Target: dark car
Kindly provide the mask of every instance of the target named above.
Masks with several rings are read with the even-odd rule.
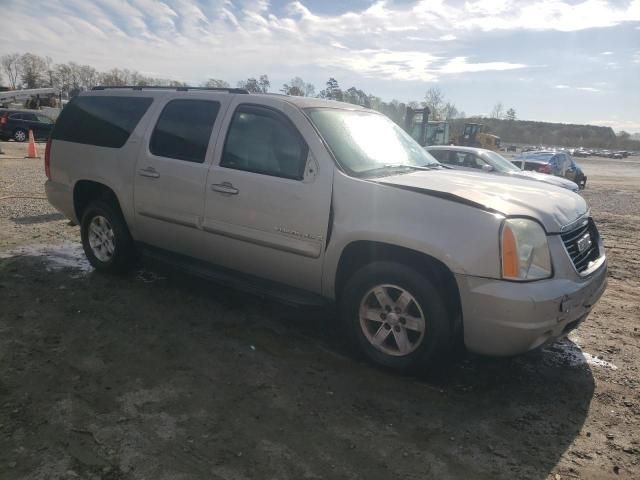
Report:
[[[0,109],[0,139],[5,140],[14,139],[15,141],[22,142],[28,140],[28,131],[32,129],[35,139],[47,140],[54,126],[54,121],[39,111],[33,110],[22,110]]]
[[[568,153],[551,151],[537,151],[522,154],[511,161],[517,167],[526,171],[534,171],[553,175],[566,178],[574,182],[583,190],[586,186],[587,177],[582,170]]]

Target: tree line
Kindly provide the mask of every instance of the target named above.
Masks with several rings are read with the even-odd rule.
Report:
[[[446,98],[440,87],[429,87],[421,101],[402,102],[395,99],[386,101],[355,86],[343,89],[334,77],[329,78],[322,89],[317,92],[315,86],[296,76],[280,87],[279,92],[287,95],[314,97],[345,102],[373,109],[385,115],[404,128],[407,106],[414,109],[428,107],[430,111],[429,120],[450,122],[452,135],[460,131],[465,121],[473,121],[485,124],[489,132],[500,135],[504,141],[522,143],[605,147],[638,148],[640,144],[624,132],[620,132],[617,137],[610,128],[581,125],[564,125],[539,122],[517,121],[516,110],[512,107],[506,109],[500,100],[494,105],[488,116],[470,118],[450,100]],[[82,65],[74,62],[54,63],[50,57],[28,53],[22,54],[14,53],[0,56],[0,85],[5,76],[10,89],[24,89],[48,87],[56,87],[66,98],[71,98],[80,92],[98,85],[123,86],[155,86],[182,87],[188,84],[173,79],[147,76],[135,70],[113,68],[107,71],[99,71],[89,65]],[[236,87],[245,89],[252,93],[267,93],[272,91],[272,85],[267,73],[236,82]],[[213,88],[230,88],[231,84],[219,78],[210,78],[198,86]]]
[[[61,63],[54,63],[51,57],[27,53],[23,54],[13,53],[0,57],[0,72],[8,82],[8,87],[12,89],[27,89],[49,87],[55,87],[66,97],[71,98],[82,91],[88,90],[98,85],[123,86],[163,86],[174,87],[187,86],[186,83],[167,78],[151,77],[134,70],[114,68],[107,71],[98,71],[94,67],[73,62]],[[436,120],[448,120],[465,116],[451,101],[446,100],[441,90],[436,87],[428,89],[423,100],[405,103],[394,99],[388,102],[355,86],[343,89],[335,78],[329,78],[321,90],[317,92],[315,86],[296,76],[280,87],[279,92],[287,95],[316,97],[356,104],[382,112],[400,125],[404,125],[406,107],[418,108],[427,106],[432,111],[430,118]],[[252,93],[267,93],[273,90],[267,74],[237,81],[236,86],[247,90]],[[230,88],[231,84],[219,78],[210,78],[198,86],[213,88]]]

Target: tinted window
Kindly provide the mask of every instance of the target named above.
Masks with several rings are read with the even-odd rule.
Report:
[[[124,145],[142,117],[153,101],[151,98],[137,97],[95,96],[78,96],[69,102],[62,111],[52,134],[53,139],[105,147],[119,148]]]
[[[154,155],[198,163],[203,163],[212,131],[220,106],[219,102],[200,100],[171,100],[164,108],[159,118],[152,135],[149,146],[150,151]]]
[[[306,163],[308,148],[298,133],[286,117],[270,109],[253,106],[241,106],[235,111],[227,136],[221,166],[228,168],[243,170],[269,175],[295,179],[302,179]]]
[[[11,114],[9,117],[10,119],[15,120],[23,120],[23,115],[19,113],[15,114]]]
[[[38,121],[36,114],[26,113],[24,114],[23,115],[23,119],[29,121]]]
[[[439,161],[439,162],[449,164],[451,163],[450,158],[449,151],[445,150],[429,150],[429,153]]]

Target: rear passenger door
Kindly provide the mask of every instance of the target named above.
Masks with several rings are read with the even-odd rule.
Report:
[[[331,189],[333,178],[333,164],[321,162],[327,159],[327,153],[307,119],[298,108],[275,98],[263,97],[250,99],[238,94],[229,110],[225,123],[223,137],[216,148],[215,160],[208,177],[206,192],[206,205],[203,228],[208,235],[206,240],[210,260],[218,264],[250,274],[310,291],[320,292],[324,247],[326,243],[331,204]]]
[[[171,96],[158,106],[159,111],[146,132],[136,166],[134,200],[137,238],[147,244],[187,255],[198,257],[202,255],[201,221],[204,208],[204,194],[207,175],[221,117],[228,102],[224,95],[200,97]]]

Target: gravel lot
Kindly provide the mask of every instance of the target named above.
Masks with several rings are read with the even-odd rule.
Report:
[[[589,178],[585,194],[604,238],[610,261],[609,288],[588,321],[564,342],[518,357],[499,360],[468,355],[438,374],[423,378],[398,376],[371,366],[354,357],[341,343],[330,311],[291,308],[209,283],[150,262],[122,278],[94,274],[80,253],[79,231],[43,201],[43,161],[23,159],[25,145],[1,143],[6,155],[0,155],[0,479],[9,479],[385,479],[640,478],[640,332],[637,325],[640,314],[640,160],[579,159]]]

